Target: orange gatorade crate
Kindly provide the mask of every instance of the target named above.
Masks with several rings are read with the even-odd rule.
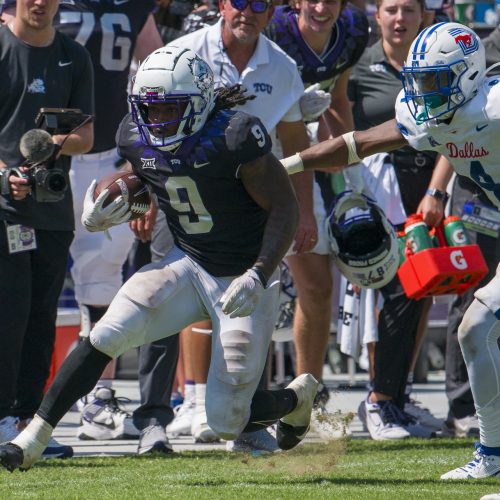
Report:
[[[67,356],[73,349],[77,345],[80,328],[80,312],[78,308],[59,308],[58,311],[56,326],[56,335],[54,349],[49,377],[46,384],[46,389],[49,387],[57,371]]]
[[[408,256],[406,260],[398,270],[398,275],[407,296],[414,299],[419,299],[425,296],[452,294],[462,294],[469,288],[475,286],[487,273],[488,269],[478,245],[472,244],[463,246],[430,248]]]
[[[488,269],[478,245],[471,244],[462,223],[458,217],[451,216],[444,220],[444,224],[432,230],[427,241],[422,236],[422,223],[416,224],[415,219],[419,215],[413,215],[408,218],[406,226],[410,226],[410,230],[418,226],[420,232],[416,235],[419,239],[415,242],[414,234],[407,235],[404,245],[405,260],[398,269],[398,275],[406,294],[410,298],[419,299],[425,296],[452,294],[462,294],[469,288],[477,285],[487,273]],[[425,248],[426,241],[437,246]]]

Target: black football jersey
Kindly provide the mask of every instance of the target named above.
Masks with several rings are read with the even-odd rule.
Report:
[[[315,53],[302,37],[297,24],[297,12],[289,6],[281,6],[276,8],[274,15],[265,31],[266,36],[279,45],[288,55],[294,59],[306,88],[310,85],[320,82],[322,90],[332,90],[339,75],[352,66],[359,60],[367,44],[368,38],[368,21],[364,13],[355,7],[350,5],[343,9],[333,29],[329,45],[321,56]]]
[[[239,275],[254,264],[260,250],[267,214],[248,194],[238,174],[239,167],[268,153],[271,149],[271,140],[261,121],[247,113],[223,110],[211,116],[201,131],[183,142],[174,154],[144,145],[137,127],[128,115],[120,126],[117,137],[119,153],[132,163],[134,172],[150,185],[158,198],[160,208],[164,211],[176,245],[214,276],[228,276]]]
[[[121,121],[128,111],[127,98],[127,89],[130,67],[137,38],[150,14],[155,8],[155,0],[76,0],[70,4],[61,4],[59,12],[54,21],[56,28],[77,41],[89,51],[94,67],[96,117],[94,123],[95,138],[92,152],[101,152],[115,147],[115,134]]]

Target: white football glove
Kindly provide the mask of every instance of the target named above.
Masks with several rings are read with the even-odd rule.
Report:
[[[323,114],[328,108],[331,102],[331,94],[320,89],[320,84],[318,83],[312,85],[305,89],[304,93],[300,99],[300,106],[304,121],[313,121]]]
[[[97,182],[95,179],[87,190],[84,202],[84,206],[81,221],[87,230],[91,232],[104,231],[111,227],[125,222],[129,220],[131,214],[129,211],[129,204],[121,195],[104,208],[102,206],[108,194],[108,189],[102,191],[94,202],[93,197]]]
[[[264,290],[264,287],[257,273],[253,269],[249,269],[242,275],[238,278],[234,279],[220,299],[222,303],[222,310],[224,314],[228,315],[232,318],[249,316],[255,309]]]

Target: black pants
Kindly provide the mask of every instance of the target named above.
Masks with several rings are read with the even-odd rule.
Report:
[[[32,417],[39,406],[43,396],[43,391],[49,372],[54,343],[58,300],[65,278],[70,245],[73,238],[73,231],[36,231],[37,249],[13,254],[8,253],[5,224],[0,220],[0,419],[6,416],[15,416],[22,419]]]
[[[373,390],[392,397],[394,401],[400,408],[404,408],[404,397],[408,374],[413,354],[418,323],[425,304],[424,300],[415,301],[407,297],[397,275],[390,283],[381,289],[385,304],[379,314],[378,327],[379,340],[375,347],[374,372]],[[416,212],[419,202],[423,198],[433,172],[432,168],[394,164],[405,212],[409,215]]]
[[[378,325],[379,339],[375,346],[373,390],[391,397],[400,408],[404,408],[404,399],[406,383],[414,349],[417,327],[425,303],[424,299],[418,301],[407,298],[397,275],[391,282],[381,289],[384,300],[384,304],[379,316]]]
[[[142,430],[150,425],[160,425],[165,426],[173,420],[174,415],[170,403],[176,369],[179,350],[179,335],[174,335],[139,347],[139,368],[138,373],[141,401],[141,405],[133,412],[133,420],[137,428]],[[167,226],[164,214],[159,211],[151,245],[151,257],[153,262],[159,262],[173,245],[173,239]]]
[[[465,312],[474,299],[474,291],[488,283],[494,277],[497,265],[500,260],[500,239],[469,231],[469,236],[472,242],[479,245],[488,266],[489,272],[476,288],[470,289],[462,295],[455,298],[451,306],[447,331],[445,366],[446,376],[446,392],[449,404],[449,417],[462,418],[475,413],[475,409],[465,364],[458,340],[458,328]],[[457,178],[454,184],[451,210],[453,215],[461,215],[464,203],[472,198],[477,189],[471,182],[463,178]]]

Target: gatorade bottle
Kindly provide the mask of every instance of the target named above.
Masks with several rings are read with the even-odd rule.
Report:
[[[406,239],[407,239],[405,231],[398,231],[397,234],[399,249],[399,267],[403,264],[406,259],[406,252],[405,254],[406,246]]]
[[[407,219],[405,226],[405,233],[407,237],[408,244],[411,250],[414,254],[420,251],[434,247],[427,226],[424,221],[421,214],[412,214]]]
[[[446,241],[449,246],[460,246],[467,245],[471,244],[470,239],[468,235],[465,227],[462,221],[459,217],[451,215],[446,218],[443,223],[444,228],[444,232]]]

